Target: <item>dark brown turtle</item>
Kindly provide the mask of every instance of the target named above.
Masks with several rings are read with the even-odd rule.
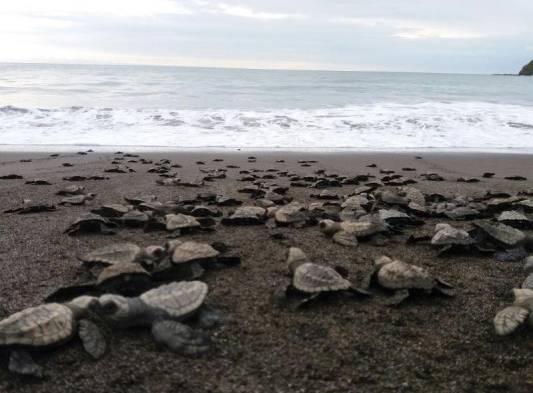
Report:
[[[116,232],[117,225],[105,218],[96,214],[92,213],[88,213],[81,216],[64,231],[71,236],[77,235],[83,233],[94,233],[111,234],[115,234]]]

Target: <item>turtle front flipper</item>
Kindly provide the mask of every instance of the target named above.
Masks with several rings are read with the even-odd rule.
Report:
[[[10,372],[16,373],[21,375],[30,376],[38,378],[43,378],[43,372],[41,367],[35,363],[31,356],[27,351],[23,350],[12,350],[10,356],[9,363],[8,367]]]
[[[174,352],[189,356],[199,356],[209,351],[211,347],[211,341],[208,336],[201,332],[193,330],[192,328],[179,322],[171,320],[160,320],[153,323],[152,328],[152,334],[156,343],[166,346],[169,349]]]
[[[83,319],[79,321],[78,334],[82,342],[85,351],[95,359],[101,358],[104,354],[106,350],[106,344],[105,339],[101,331],[97,325],[93,322],[87,319]]]
[[[517,327],[523,323],[530,313],[528,309],[522,307],[516,306],[510,306],[505,308],[497,313],[494,319],[494,325],[497,335],[506,335],[511,333],[516,330]]]
[[[293,285],[289,285],[279,290],[274,294],[274,298],[279,307],[295,310],[304,305],[316,299],[320,296],[320,293],[305,294],[295,289]]]
[[[454,288],[453,287],[453,285],[444,280],[440,278],[436,278],[436,280],[438,284],[440,287],[444,287],[450,289]]]
[[[368,272],[367,272],[363,278],[359,287],[360,288],[365,290],[369,288],[375,275],[377,271],[378,270],[374,267]]]
[[[201,328],[205,328],[207,329],[219,326],[223,323],[223,317],[221,312],[209,306],[204,304],[199,310],[197,320],[198,320],[198,324]]]
[[[373,293],[367,290],[368,287],[364,288],[352,286],[347,290],[352,294],[354,295],[365,296],[372,296],[373,294]]]
[[[385,303],[390,306],[395,306],[400,304],[406,299],[410,296],[409,290],[407,289],[400,289],[395,291],[394,295],[390,298],[389,297],[388,301]]]

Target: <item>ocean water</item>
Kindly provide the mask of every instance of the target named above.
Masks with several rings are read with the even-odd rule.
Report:
[[[273,71],[171,67],[10,64],[0,64],[0,150],[35,150],[58,146],[69,149],[85,146],[108,148],[120,146],[142,149],[153,148],[229,148],[311,150],[424,150],[533,151],[533,77],[441,74],[304,71]]]

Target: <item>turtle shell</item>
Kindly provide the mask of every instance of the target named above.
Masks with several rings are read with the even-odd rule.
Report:
[[[305,206],[297,202],[293,202],[280,208],[275,212],[275,219],[278,224],[283,225],[287,225],[306,221],[307,217],[305,210]]]
[[[71,309],[64,305],[56,303],[50,303],[34,307],[28,308],[12,315],[0,322],[0,345],[22,345],[34,347],[42,347],[61,343],[69,339],[74,335],[75,329],[75,320],[74,315]]]
[[[104,269],[100,274],[97,279],[96,283],[98,286],[108,284],[112,281],[120,280],[121,279],[124,281],[134,281],[134,277],[144,278],[149,280],[150,275],[140,264],[134,263],[116,263]]]
[[[502,244],[506,247],[514,247],[524,241],[526,237],[524,233],[519,230],[504,224],[500,223],[493,223],[489,221],[479,221],[473,224],[486,234],[490,239]]]
[[[183,318],[193,313],[203,304],[208,292],[208,285],[200,281],[182,281],[164,285],[146,292],[140,296],[140,300],[149,307],[155,310],[162,311],[170,317],[175,319],[179,318]]]
[[[170,214],[166,216],[166,229],[169,231],[173,231],[179,229],[187,229],[196,228],[200,227],[200,223],[198,222],[196,218],[188,215],[180,214],[174,215],[176,214]]]
[[[265,221],[266,217],[266,211],[264,208],[257,206],[244,206],[238,208],[231,216],[222,220],[222,223],[228,225],[254,225],[261,224]]]
[[[379,284],[386,288],[393,289],[431,289],[435,286],[435,280],[426,269],[397,260],[384,264],[379,270],[377,274],[377,279]]]
[[[79,258],[82,262],[89,264],[97,264],[112,265],[118,263],[131,263],[139,259],[142,253],[141,248],[135,244],[131,243],[116,243],[95,250],[84,255]]]
[[[191,262],[196,261],[205,261],[217,257],[220,253],[210,245],[205,243],[201,243],[193,241],[187,241],[176,246],[173,252],[172,257],[172,262],[175,264],[179,264]]]
[[[439,224],[436,228],[436,232],[431,240],[431,244],[436,246],[445,245],[469,245],[474,243],[474,241],[467,232],[461,229],[457,229],[447,224]]]
[[[336,271],[332,268],[308,262],[298,266],[294,272],[292,283],[297,290],[307,293],[314,293],[332,291],[346,290],[351,287],[351,283],[345,279]]]
[[[360,221],[344,221],[340,223],[340,229],[345,232],[352,234],[358,237],[364,237],[371,236],[375,234],[381,230],[378,225],[374,223],[370,222]]]

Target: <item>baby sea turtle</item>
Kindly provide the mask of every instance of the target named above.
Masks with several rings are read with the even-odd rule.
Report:
[[[212,327],[222,322],[219,313],[204,305],[208,290],[207,284],[199,281],[182,281],[164,285],[146,292],[138,297],[128,298],[117,295],[104,295],[99,298],[95,310],[111,323],[118,327],[125,328],[137,326],[145,326],[150,327],[155,341],[167,347],[171,350],[186,355],[199,355],[208,351],[211,346],[211,341],[205,333],[194,329],[182,322],[196,317],[199,326],[206,328]]]
[[[424,268],[397,260],[393,260],[386,256],[381,256],[374,261],[374,268],[365,278],[363,287],[368,288],[373,280],[382,287],[396,292],[387,304],[392,305],[396,305],[400,303],[410,296],[410,291],[415,290],[422,291],[429,294],[435,291],[447,296],[453,296],[451,290],[452,286],[439,278],[435,278]]]
[[[529,289],[513,289],[513,293],[515,298],[513,305],[507,307],[497,313],[493,321],[496,332],[499,335],[507,335],[513,332],[522,324],[527,320],[530,326],[533,327],[533,290]]]
[[[83,255],[78,258],[86,264],[96,264],[111,265],[117,263],[129,263],[134,262],[140,259],[142,255],[142,249],[138,245],[131,243],[116,243],[99,248]]]
[[[335,269],[331,267],[317,264],[310,262],[304,252],[299,248],[291,247],[288,254],[287,263],[289,271],[292,276],[292,281],[285,289],[280,299],[281,303],[289,306],[295,309],[309,302],[318,298],[322,295],[334,293],[345,293],[368,296],[370,292],[356,287]]]
[[[117,225],[105,218],[96,214],[91,213],[87,213],[78,218],[75,222],[70,225],[65,231],[68,235],[73,236],[82,233],[94,233],[111,234],[115,234],[116,232]]]
[[[231,216],[223,218],[221,222],[225,225],[260,225],[264,223],[266,219],[266,209],[256,206],[244,206],[238,208]]]
[[[502,223],[495,223],[486,220],[482,220],[474,223],[477,228],[478,234],[496,244],[497,245],[507,249],[519,246],[525,241],[526,237],[522,231]]]
[[[466,250],[476,243],[465,230],[455,228],[446,223],[437,223],[435,229],[435,233],[431,241],[431,245],[439,248],[439,254],[450,251],[450,252]]]
[[[169,231],[175,231],[184,232],[189,231],[200,228],[201,225],[195,217],[187,215],[181,214],[169,214],[165,216],[166,224],[166,229]]]
[[[65,304],[51,303],[25,309],[10,316],[0,321],[0,347],[7,347],[10,351],[9,370],[19,374],[39,377],[43,376],[41,367],[35,364],[27,350],[36,350],[60,345],[72,339],[77,332],[82,341],[84,348],[93,358],[98,359],[104,354],[106,345],[102,334],[95,323],[87,319],[83,319],[88,315],[89,307],[98,300],[88,296],[81,296]]]

